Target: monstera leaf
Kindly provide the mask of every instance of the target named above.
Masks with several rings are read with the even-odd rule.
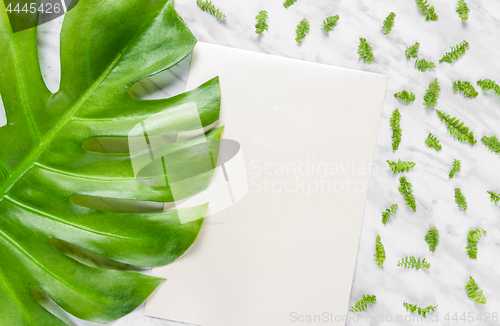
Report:
[[[65,17],[61,35],[61,83],[59,91],[53,94],[45,86],[40,71],[35,27],[13,34],[11,24],[33,19],[20,13],[8,15],[4,3],[0,0],[0,92],[6,111],[8,123],[0,129],[0,326],[67,325],[38,302],[45,296],[76,317],[103,324],[125,315],[142,303],[163,280],[135,272],[136,268],[169,264],[181,256],[195,240],[201,228],[206,205],[178,210],[163,211],[163,202],[173,201],[172,180],[190,179],[182,196],[189,196],[205,188],[211,177],[209,169],[201,163],[208,148],[213,168],[217,152],[210,140],[220,138],[222,130],[216,129],[181,142],[161,142],[162,135],[205,127],[219,120],[220,94],[218,79],[211,80],[192,91],[167,99],[145,101],[132,98],[128,88],[141,79],[172,67],[191,52],[197,42],[174,9],[172,0],[81,0]],[[155,175],[156,167],[168,161],[175,167],[171,176],[165,168]],[[197,114],[193,119],[193,107]]]

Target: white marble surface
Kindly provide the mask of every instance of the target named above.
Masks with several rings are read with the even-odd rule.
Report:
[[[453,92],[451,82],[455,80],[468,80],[474,83],[482,78],[500,79],[498,28],[500,24],[500,2],[493,0],[467,0],[471,11],[467,22],[463,23],[454,11],[455,1],[430,0],[440,17],[436,22],[425,21],[414,1],[364,0],[299,0],[287,10],[280,0],[256,0],[252,1],[218,0],[213,1],[228,17],[224,23],[197,8],[195,0],[176,0],[176,8],[200,41],[390,75],[389,82],[366,210],[351,298],[351,305],[364,294],[376,294],[378,303],[369,307],[367,315],[380,319],[385,315],[385,321],[351,321],[347,325],[417,325],[422,322],[387,322],[387,316],[407,315],[401,302],[415,303],[421,306],[440,305],[435,313],[439,318],[438,325],[494,325],[499,323],[481,321],[449,323],[444,320],[447,313],[455,314],[470,313],[475,317],[480,313],[500,313],[500,206],[490,202],[487,190],[500,191],[500,156],[488,151],[480,141],[473,147],[451,138],[433,109],[427,109],[422,104],[425,91],[432,80],[438,77],[442,89],[437,108],[458,117],[470,127],[478,140],[484,135],[500,135],[500,100],[491,93],[480,93],[476,99],[467,99]],[[57,35],[60,22],[55,21],[40,29],[44,72],[52,90],[57,88],[58,65],[54,58],[57,53]],[[412,184],[417,203],[416,214],[406,207],[398,190],[398,176],[393,176],[386,163],[386,159],[415,161],[418,166],[406,176]],[[181,83],[165,82],[158,87],[151,80],[137,86],[133,93],[138,96],[146,89],[155,97],[163,97],[178,93],[182,88],[183,68],[174,73],[181,76]],[[421,73],[414,68],[414,60],[405,60],[404,49],[417,41],[421,43],[419,55],[438,64],[437,69]],[[184,325],[177,323],[144,317],[142,307],[130,315],[112,324],[121,326],[136,325]],[[403,140],[397,153],[392,151],[389,118],[395,107],[402,113]],[[465,251],[467,231],[475,228],[485,229],[489,233],[480,241],[477,261],[470,260]],[[470,43],[470,50],[454,64],[437,62],[449,47],[465,40]],[[464,287],[469,277],[473,276],[488,298],[487,305],[477,305],[467,298]],[[432,264],[430,270],[404,270],[396,266],[398,260],[407,255],[424,257]],[[364,37],[374,49],[375,61],[370,65],[357,60],[358,37]],[[387,257],[384,270],[377,267],[373,259],[376,234],[381,235]],[[254,34],[255,15],[263,8],[269,12],[269,30],[260,36]],[[436,253],[430,253],[424,239],[429,226],[436,226],[442,236]],[[311,21],[311,31],[300,46],[295,41],[295,27],[303,17]],[[469,208],[465,213],[459,211],[454,201],[455,187],[461,187],[468,200]],[[339,14],[340,19],[335,30],[328,35],[320,27],[325,16]],[[406,106],[392,96],[403,89],[414,92],[418,98],[414,103]],[[380,31],[384,19],[393,10],[397,15],[392,34],[384,36]],[[401,208],[385,227],[381,222],[381,212],[395,202]],[[423,145],[430,131],[440,139],[443,149],[440,153]],[[447,179],[453,158],[462,160],[462,171],[452,180]],[[94,325],[77,320],[76,325]]]

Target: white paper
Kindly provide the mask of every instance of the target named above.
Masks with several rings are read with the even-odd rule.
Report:
[[[305,323],[311,325],[325,324],[325,318],[331,318],[327,325],[344,325],[334,320],[346,315],[367,191],[387,81],[386,76],[273,56],[207,44],[199,43],[194,50],[188,81],[189,90],[216,76],[220,78],[222,97],[220,125],[225,125],[224,137],[240,142],[248,177],[248,193],[234,205],[207,218],[196,242],[180,259],[168,266],[153,269],[153,274],[168,279],[147,301],[146,315],[205,326],[274,326],[302,324],[299,319],[319,315],[323,321]]]

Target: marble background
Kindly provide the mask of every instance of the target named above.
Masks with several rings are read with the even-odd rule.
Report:
[[[439,317],[438,325],[496,325],[491,320],[491,314],[500,312],[500,206],[489,201],[487,190],[500,191],[500,156],[488,151],[480,141],[473,147],[453,139],[439,120],[434,109],[428,109],[422,105],[424,94],[430,82],[438,77],[442,90],[436,108],[461,119],[473,131],[478,140],[484,135],[500,135],[500,100],[491,92],[480,92],[476,99],[467,99],[459,94],[454,94],[451,82],[455,80],[468,80],[474,83],[483,78],[500,79],[499,50],[500,2],[493,0],[466,0],[471,10],[468,21],[462,23],[455,11],[455,0],[430,0],[440,18],[435,22],[425,21],[414,1],[364,0],[300,0],[288,9],[284,8],[281,0],[257,0],[251,1],[217,0],[213,1],[228,17],[223,23],[198,8],[195,0],[175,0],[176,7],[199,41],[390,75],[368,197],[350,303],[354,304],[363,294],[375,294],[378,300],[358,322],[350,321],[347,325],[388,325],[387,316],[407,315],[401,302],[415,303],[421,306],[440,305],[434,315]],[[57,90],[59,80],[58,39],[62,18],[39,28],[39,44],[42,69],[47,83],[52,90]],[[140,83],[133,88],[133,95],[151,98],[171,96],[183,91],[186,75],[186,63],[170,72]],[[385,163],[386,159],[415,161],[417,165],[406,177],[412,183],[417,203],[416,214],[407,207],[398,191],[399,182]],[[174,326],[183,324],[143,316],[143,305],[130,315],[112,324],[117,326],[140,325]],[[404,53],[405,47],[421,42],[419,56],[436,63],[437,69],[419,73],[414,67],[414,59],[406,60]],[[403,139],[398,151],[392,152],[389,119],[394,108],[399,108],[402,118]],[[476,228],[485,229],[489,233],[480,240],[478,260],[470,260],[464,248],[468,231]],[[467,298],[464,286],[472,275],[488,298],[487,305],[477,305]],[[466,39],[471,47],[464,56],[453,64],[437,62],[449,48]],[[425,258],[432,264],[429,270],[405,270],[396,266],[398,260],[408,255]],[[375,61],[369,65],[358,60],[357,49],[360,37],[366,38],[374,50]],[[388,257],[383,270],[376,266],[373,258],[376,234],[381,236]],[[437,227],[442,237],[436,253],[430,253],[423,237],[431,226]],[[260,36],[254,33],[255,17],[259,10],[268,10],[270,29]],[[310,32],[300,46],[295,41],[295,27],[305,17],[312,23]],[[459,211],[454,201],[454,190],[459,186],[468,199],[469,209],[465,212]],[[341,16],[336,28],[328,35],[322,30],[321,23],[324,17],[336,14]],[[392,96],[403,89],[414,92],[417,97],[415,103],[406,106]],[[397,14],[394,30],[385,37],[381,32],[382,22],[391,11]],[[470,313],[474,318],[481,314],[483,321],[445,322],[446,313],[462,315]],[[381,212],[395,202],[401,208],[385,227],[381,222]],[[438,152],[425,146],[424,141],[430,131],[440,139],[443,150]],[[452,181],[447,177],[454,158],[462,160],[462,171]],[[420,325],[419,321],[395,322],[399,325]],[[96,325],[91,323],[75,320],[76,325]],[[485,314],[490,314],[490,322],[484,321]]]

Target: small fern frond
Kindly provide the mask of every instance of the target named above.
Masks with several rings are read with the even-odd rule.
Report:
[[[297,25],[296,32],[297,37],[295,38],[296,42],[300,44],[309,32],[310,26],[310,25],[309,21],[305,18]]]
[[[207,0],[208,1],[197,0],[197,4],[203,11],[208,12],[220,20],[226,19],[226,15],[213,5],[212,2]]]
[[[471,145],[477,144],[477,140],[475,139],[472,131],[470,131],[468,127],[456,117],[451,117],[443,112],[438,110],[437,113],[441,121],[444,122],[448,129],[451,136],[462,142],[467,142]]]
[[[429,20],[434,21],[438,19],[438,15],[435,12],[434,6],[429,6],[429,4],[427,4],[427,0],[416,0],[417,5],[420,10],[425,16],[426,20]]]
[[[423,58],[419,59],[418,58],[415,62],[415,68],[421,72],[423,72],[429,69],[433,69],[437,67],[436,66],[433,62],[429,62],[427,61]]]
[[[283,5],[284,5],[285,8],[288,8],[297,2],[297,0],[286,0]]]
[[[377,235],[376,237],[375,254],[374,256],[375,258],[374,262],[375,261],[379,267],[383,268],[384,262],[386,258],[385,254],[385,250],[383,244],[381,243],[381,239],[380,235]]]
[[[391,126],[393,132],[392,139],[392,147],[394,151],[398,150],[402,137],[402,130],[400,124],[401,118],[401,114],[400,114],[398,109],[394,109],[392,116],[390,119],[390,128]]]
[[[385,226],[389,220],[396,212],[398,208],[398,205],[396,204],[392,204],[390,207],[383,212],[382,213],[382,222]]]
[[[406,269],[415,268],[413,269],[419,270],[420,268],[429,269],[430,267],[430,263],[428,263],[425,259],[417,258],[416,258],[412,256],[406,256],[408,257],[404,257],[401,261],[398,261],[397,267],[402,267]]]
[[[465,248],[468,254],[471,259],[477,259],[477,254],[478,250],[477,245],[482,236],[487,234],[488,233],[484,230],[477,229],[473,230],[470,230],[467,237],[467,245]]]
[[[256,17],[257,22],[255,26],[257,35],[258,34],[262,34],[263,32],[268,30],[268,25],[267,21],[268,17],[268,12],[264,10],[261,10]]]
[[[452,179],[453,179],[456,174],[461,171],[461,161],[456,159],[455,158],[452,164],[452,167],[449,174],[449,178]]]
[[[429,88],[426,90],[426,94],[424,96],[424,102],[423,104],[428,108],[432,108],[436,106],[439,94],[439,92],[441,89],[437,77],[434,81],[429,84]]]
[[[415,304],[403,303],[404,306],[408,312],[413,313],[417,312],[418,314],[419,315],[425,318],[426,318],[426,314],[431,313],[429,312],[434,312],[435,310],[438,306],[437,305],[435,306],[430,305],[426,307],[422,308],[418,306]]]
[[[405,172],[408,172],[415,167],[416,163],[415,162],[398,160],[398,163],[390,160],[385,161],[387,162],[391,169],[393,173],[393,174]]]
[[[411,103],[415,101],[415,94],[411,92],[411,93],[405,90],[401,91],[401,92],[394,94],[394,97],[399,99],[405,103]]]
[[[429,251],[434,252],[439,244],[439,232],[436,227],[431,227],[428,231],[425,238],[426,243],[429,245]]]
[[[500,142],[496,136],[486,137],[488,136],[483,136],[481,140],[491,151],[497,154],[500,154]]]
[[[468,19],[468,15],[470,11],[470,10],[464,0],[458,0],[457,4],[456,11],[458,14],[462,21],[466,21]]]
[[[360,38],[360,44],[358,48],[359,59],[362,60],[367,63],[370,63],[374,61],[374,56],[373,51],[371,47],[367,42],[365,38]]]
[[[466,211],[468,207],[467,203],[466,198],[463,194],[460,188],[455,188],[455,201],[460,210],[465,211]]]
[[[438,151],[442,150],[442,147],[439,142],[439,138],[438,140],[432,133],[429,133],[428,137],[426,138],[425,143],[429,148],[432,148]]]
[[[500,194],[496,193],[492,191],[488,191],[488,195],[489,193],[491,197],[491,201],[495,203],[495,204],[499,203],[500,199]]]
[[[453,89],[455,93],[460,92],[458,93],[462,93],[465,97],[470,98],[476,98],[479,94],[471,83],[467,81],[454,81],[453,84]]]
[[[486,296],[484,295],[482,290],[479,290],[478,284],[476,282],[471,276],[470,279],[465,286],[466,291],[469,298],[476,303],[481,304],[486,304],[487,300]]]
[[[364,312],[369,304],[374,304],[376,301],[376,296],[374,295],[363,295],[363,297],[356,302],[349,310],[351,312]]]
[[[500,97],[500,86],[494,81],[490,79],[483,79],[478,81],[477,80],[477,85],[480,86],[483,91],[485,91],[494,90],[495,94],[499,97]]]
[[[416,42],[414,45],[410,46],[409,45],[405,51],[406,57],[408,59],[413,58],[417,58],[418,54],[418,51],[420,43]]]
[[[469,46],[468,42],[464,41],[460,43],[453,47],[452,45],[451,50],[451,51],[444,54],[444,55],[439,61],[439,63],[445,62],[452,63],[452,62],[457,60],[458,59],[463,55],[464,55]]]
[[[412,184],[408,182],[404,176],[400,178],[400,186],[398,189],[401,194],[402,194],[406,204],[408,206],[414,211],[416,211],[416,207],[415,198],[413,194],[412,185]]]
[[[324,30],[328,33],[333,30],[337,23],[339,19],[339,15],[333,15],[335,16],[330,16],[326,18],[323,22],[323,26]]]
[[[396,14],[393,12],[391,12],[386,18],[383,23],[382,31],[384,35],[385,35],[389,34],[394,26],[394,22],[396,17]]]

